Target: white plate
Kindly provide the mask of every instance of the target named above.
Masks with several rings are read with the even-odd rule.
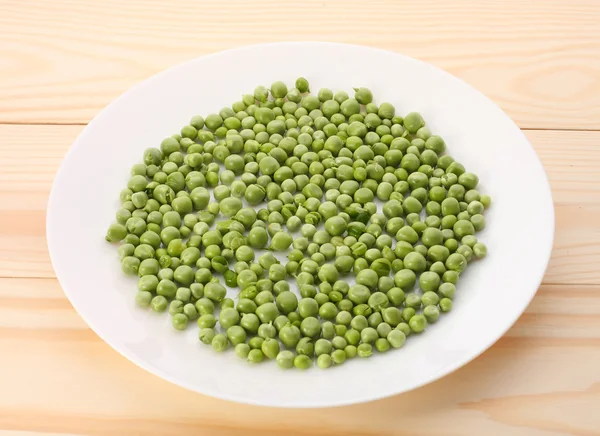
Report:
[[[247,47],[206,56],[165,71],[137,85],[103,110],[87,127],[68,152],[55,179],[48,207],[47,236],[52,262],[61,285],[76,310],[102,339],[137,365],[180,386],[215,397],[252,404],[285,407],[317,407],[350,404],[402,393],[440,378],[475,358],[503,335],[525,309],[538,288],[548,262],[553,239],[554,217],[550,188],[542,165],[522,132],[493,102],[460,80],[432,66],[395,53],[358,46],[327,43],[280,43]],[[126,185],[131,165],[141,160],[143,150],[176,132],[194,115],[216,112],[262,84],[268,86],[277,79],[292,84],[299,75],[308,78],[313,92],[324,86],[351,93],[354,86],[371,88],[377,102],[390,101],[401,115],[414,110],[422,113],[432,131],[444,137],[450,154],[481,177],[480,190],[490,194],[494,203],[486,213],[487,227],[479,236],[489,247],[489,257],[473,264],[461,278],[453,311],[419,337],[410,337],[404,348],[368,359],[355,359],[331,370],[282,371],[272,362],[250,367],[231,352],[220,354],[198,342],[196,327],[181,334],[170,327],[169,316],[139,309],[134,304],[136,280],[122,276],[115,247],[104,241],[105,229],[114,220],[120,190]]]

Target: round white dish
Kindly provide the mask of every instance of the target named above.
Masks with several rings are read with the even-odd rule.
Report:
[[[126,92],[98,114],[70,148],[56,176],[48,204],[47,223],[48,246],[55,272],[68,298],[90,327],[116,350],[141,367],[184,388],[228,400],[275,407],[319,407],[344,405],[377,399],[414,389],[448,374],[479,355],[503,335],[526,308],[540,284],[550,256],[554,229],[554,212],[549,184],[539,159],[520,129],[491,100],[460,80],[428,64],[391,52],[359,46],[330,43],[278,43],[246,47],[199,58],[162,72]],[[136,280],[122,275],[115,248],[103,239],[117,209],[119,192],[126,185],[131,165],[141,160],[143,150],[179,130],[195,114],[206,115],[232,103],[261,83],[266,86],[279,79],[291,85],[299,75],[307,78],[314,93],[322,86],[351,93],[353,87],[364,86],[372,89],[376,102],[391,101],[401,116],[412,110],[421,112],[433,132],[445,138],[449,153],[480,177],[480,190],[491,195],[493,204],[486,212],[487,228],[477,236],[488,245],[489,257],[470,266],[461,278],[453,310],[418,337],[410,337],[402,349],[353,361],[328,370],[282,371],[272,362],[251,367],[230,352],[218,354],[198,341],[195,325],[182,334],[171,327],[169,316],[139,309],[134,303]]]

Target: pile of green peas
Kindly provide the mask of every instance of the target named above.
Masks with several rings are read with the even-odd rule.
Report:
[[[120,194],[121,205],[105,239],[118,245],[123,273],[139,276],[136,303],[157,312],[169,311],[174,329],[185,330],[190,322],[197,322],[199,340],[221,352],[231,347],[239,357],[255,364],[271,358],[282,368],[327,368],[355,357],[368,358],[374,353],[402,347],[409,335],[419,334],[452,308],[458,279],[468,264],[487,255],[487,248],[474,234],[485,227],[484,211],[490,204],[490,197],[477,191],[478,177],[446,153],[444,139],[431,133],[419,112],[398,116],[392,103],[375,104],[370,89],[354,88],[354,96],[324,88],[311,96],[307,79],[299,78],[291,89],[279,80],[268,89],[261,85],[228,108],[207,116],[194,116],[181,132],[163,140],[158,148],[148,148],[143,155],[143,163],[133,165],[127,187]],[[227,288],[240,288],[234,299],[228,297]],[[292,290],[289,279],[294,277],[298,288]]]

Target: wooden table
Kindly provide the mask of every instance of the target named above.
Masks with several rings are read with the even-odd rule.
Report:
[[[262,435],[512,435],[543,436],[600,434],[600,149],[600,2],[596,0],[448,0],[394,1],[332,0],[278,1],[0,0],[0,369],[0,435],[119,435],[123,434],[234,435],[239,433]],[[140,80],[189,58],[241,45],[282,40],[324,40],[357,43],[393,50],[433,63],[470,83],[498,103],[524,130],[542,160],[551,181],[556,209],[556,242],[544,283],[526,312],[504,338],[472,363],[439,381],[407,394],[367,404],[324,410],[279,410],[239,405],[188,392],[138,368],[101,341],[76,314],[62,292],[50,264],[45,237],[45,208],[52,180],[64,154],[86,123],[106,104]]]

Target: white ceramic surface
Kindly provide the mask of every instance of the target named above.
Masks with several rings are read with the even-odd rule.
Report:
[[[77,311],[101,338],[137,365],[176,384],[201,393],[233,401],[279,407],[323,407],[372,400],[404,392],[437,379],[469,362],[500,338],[525,309],[538,288],[548,262],[553,241],[554,215],[550,189],[542,165],[522,132],[493,102],[460,80],[432,66],[396,53],[363,47],[329,43],[280,43],[246,47],[199,58],[168,70],[137,85],[110,104],[87,127],[68,152],[55,179],[48,207],[47,236],[52,262],[61,285]],[[486,212],[487,228],[477,236],[488,245],[489,255],[484,261],[472,264],[461,278],[453,311],[419,337],[410,337],[404,348],[366,359],[355,359],[331,370],[282,371],[272,362],[252,367],[238,359],[231,351],[220,354],[198,342],[195,324],[182,334],[171,328],[168,315],[142,310],[135,306],[136,279],[122,276],[115,247],[104,241],[105,229],[114,220],[120,190],[126,185],[131,165],[141,160],[143,150],[177,131],[194,115],[215,112],[237,100],[260,83],[267,86],[277,79],[292,84],[299,75],[308,78],[313,92],[324,86],[352,93],[352,87],[365,86],[373,90],[377,102],[391,101],[402,115],[410,111],[421,111],[432,131],[445,137],[449,153],[480,177],[480,190],[491,195],[494,205]]]

